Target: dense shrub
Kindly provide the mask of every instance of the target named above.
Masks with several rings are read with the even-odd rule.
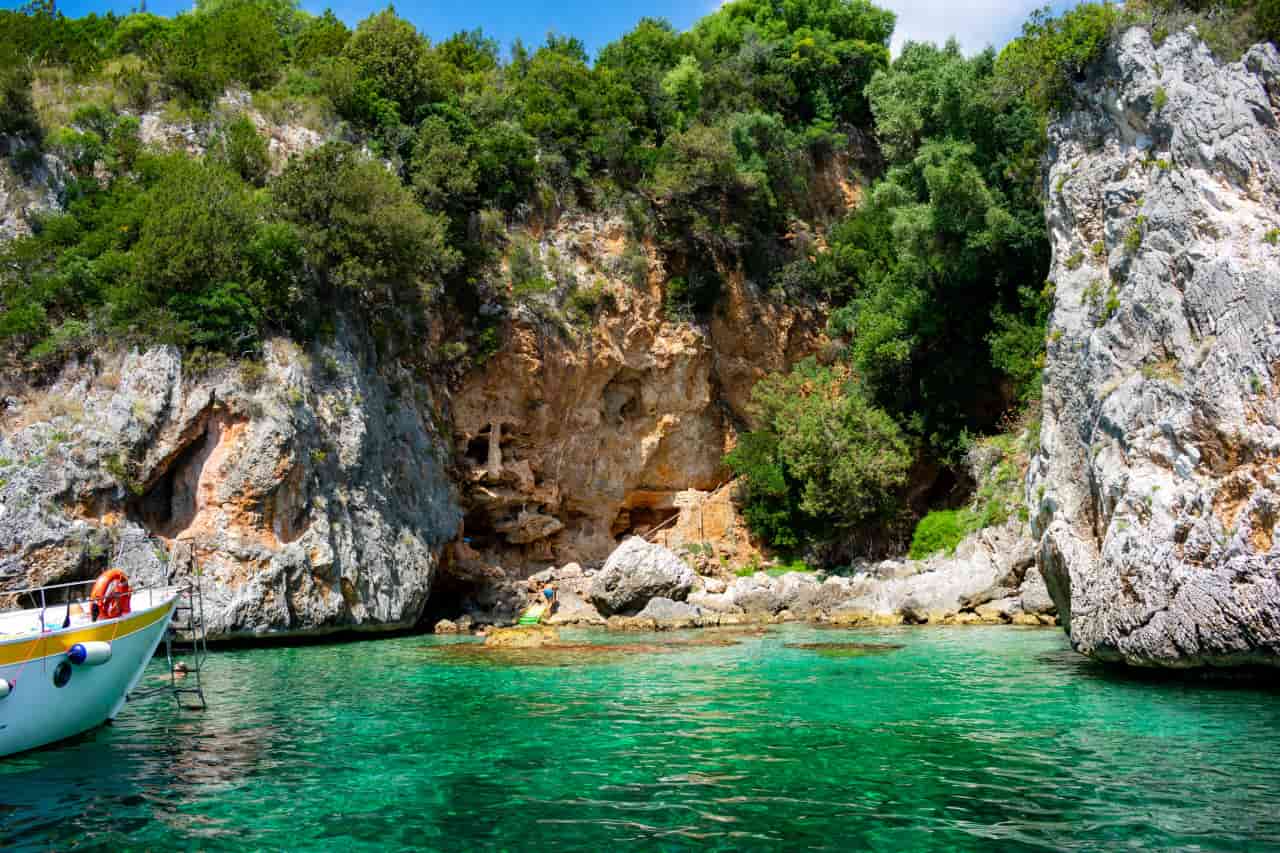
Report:
[[[878,401],[924,439],[937,455],[953,457],[963,434],[990,429],[1004,406],[989,399],[1005,373],[1022,388],[1035,382],[1045,313],[1040,303],[1028,304],[1021,295],[1047,275],[1048,243],[1038,191],[1038,159],[1043,136],[1035,113],[1021,102],[1003,103],[994,95],[993,55],[963,56],[956,45],[907,44],[889,70],[877,74],[867,89],[890,169],[869,193],[867,203],[830,234],[831,251],[821,259],[814,280],[825,290],[850,297],[832,316],[831,331],[848,339],[850,356]]]
[[[916,525],[909,550],[910,559],[922,560],[941,552],[951,553],[960,542],[970,531],[968,514],[963,510],[936,510],[925,515]]]
[[[831,538],[865,523],[887,519],[896,511],[913,455],[910,444],[893,419],[869,401],[856,376],[844,367],[823,367],[811,359],[800,363],[790,374],[776,374],[758,383],[751,396],[756,429],[742,436],[739,446],[726,457],[726,462],[742,479],[741,497],[749,526],[769,543],[782,548],[794,547],[808,537]]]
[[[38,134],[40,129],[31,94],[32,75],[28,66],[22,59],[0,47],[0,134],[30,136]]]
[[[63,214],[45,219],[36,234],[8,245],[0,285],[0,337],[36,360],[64,353],[72,341],[89,346],[94,334],[107,334],[126,341],[158,341],[236,351],[254,347],[264,328],[286,328],[294,316],[290,308],[302,300],[295,273],[301,260],[296,238],[283,240],[263,221],[261,206],[238,176],[217,166],[177,155],[160,157],[138,155],[132,174],[119,176],[106,188],[87,192]]]
[[[421,306],[458,262],[457,253],[448,245],[443,217],[423,211],[407,188],[379,162],[369,158],[350,145],[332,142],[293,160],[270,189],[282,217],[300,229],[309,267],[326,287],[356,296],[367,306]]]
[[[458,140],[448,122],[439,116],[432,116],[423,122],[419,128],[414,144],[410,166],[413,186],[423,204],[431,210],[466,210],[478,186],[477,169],[472,151],[465,141]]]
[[[332,10],[326,10],[321,16],[312,18],[303,23],[292,47],[292,55],[295,61],[304,67],[312,66],[320,60],[341,55],[350,39],[351,33],[347,26],[333,14]]]
[[[198,103],[206,103],[221,94],[228,84],[236,83],[251,88],[261,88],[272,82],[279,73],[285,53],[283,41],[267,8],[252,0],[233,0],[206,12],[199,11],[173,19],[173,26],[148,49],[148,60],[163,82],[183,98]]]
[[[1001,52],[998,62],[998,80],[1001,93],[1005,98],[1024,97],[1042,111],[1057,111],[1069,105],[1074,84],[1103,53],[1120,18],[1119,8],[1111,3],[1083,3],[1055,19],[1047,9],[1035,11],[1024,25],[1021,37],[1013,41]]]
[[[267,143],[250,119],[242,115],[228,123],[217,137],[209,152],[212,157],[247,182],[260,187],[264,185],[270,168],[270,161]]]
[[[353,64],[359,79],[370,86],[373,94],[394,103],[401,120],[411,120],[418,106],[425,101],[429,88],[424,76],[426,70],[427,44],[411,23],[398,17],[392,9],[388,8],[361,22],[346,44],[344,55]]]

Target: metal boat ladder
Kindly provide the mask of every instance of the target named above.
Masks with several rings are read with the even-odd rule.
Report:
[[[206,710],[207,704],[201,682],[202,670],[208,656],[205,625],[202,585],[197,570],[184,585],[164,640],[170,680],[170,689],[179,708],[187,710]]]
[[[202,669],[208,657],[204,603],[200,569],[194,543],[184,540],[189,571],[182,584],[170,624],[163,637],[168,673],[169,683],[142,691],[135,691],[131,696],[139,698],[169,691],[181,710],[205,710],[207,706],[202,684]],[[168,553],[168,575],[172,578],[178,543]]]

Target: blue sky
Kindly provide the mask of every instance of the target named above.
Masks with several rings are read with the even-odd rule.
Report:
[[[406,2],[395,4],[399,13],[436,41],[459,30],[480,27],[505,49],[517,36],[532,44],[538,44],[549,30],[582,38],[591,54],[632,27],[643,16],[665,17],[683,31],[719,5],[719,0],[471,0],[467,2]],[[896,11],[899,17],[894,46],[907,39],[942,41],[955,34],[968,51],[978,50],[990,43],[999,47],[1018,32],[1027,14],[1043,4],[1045,0],[881,0],[878,4]],[[65,14],[76,16],[92,11],[126,13],[136,6],[139,0],[60,0],[59,7]],[[351,26],[386,5],[385,0],[333,0],[332,9]],[[148,0],[149,11],[169,15],[191,7],[191,0]],[[302,6],[309,11],[319,13],[328,5],[322,0],[302,0]],[[26,0],[0,0],[0,7],[17,8]],[[1068,5],[1064,0],[1058,0],[1057,7]]]

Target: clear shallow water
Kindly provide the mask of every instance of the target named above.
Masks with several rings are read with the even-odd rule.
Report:
[[[836,632],[796,627],[744,639],[737,646],[492,661],[439,648],[451,641],[425,637],[216,654],[206,673],[210,710],[178,713],[165,697],[132,704],[116,724],[62,747],[0,761],[0,846],[19,849],[169,848],[174,849],[605,849],[621,843],[655,849],[877,849],[881,850],[1152,849],[1256,850],[1280,848],[1280,692],[1118,679],[1076,658],[1060,632],[993,628],[934,628]],[[844,641],[902,644],[903,649],[851,656],[785,646]],[[637,638],[579,634],[596,642],[637,642]]]

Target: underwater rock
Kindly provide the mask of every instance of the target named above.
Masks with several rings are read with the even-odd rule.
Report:
[[[488,630],[485,637],[484,646],[492,648],[535,648],[559,643],[559,634],[556,629],[548,626],[538,625],[536,626],[519,626],[503,628],[495,627]]]
[[[875,656],[888,654],[906,648],[899,644],[864,643],[858,642],[821,642],[819,643],[785,643],[784,648],[791,649],[813,651],[825,657],[837,657],[842,658]]]

